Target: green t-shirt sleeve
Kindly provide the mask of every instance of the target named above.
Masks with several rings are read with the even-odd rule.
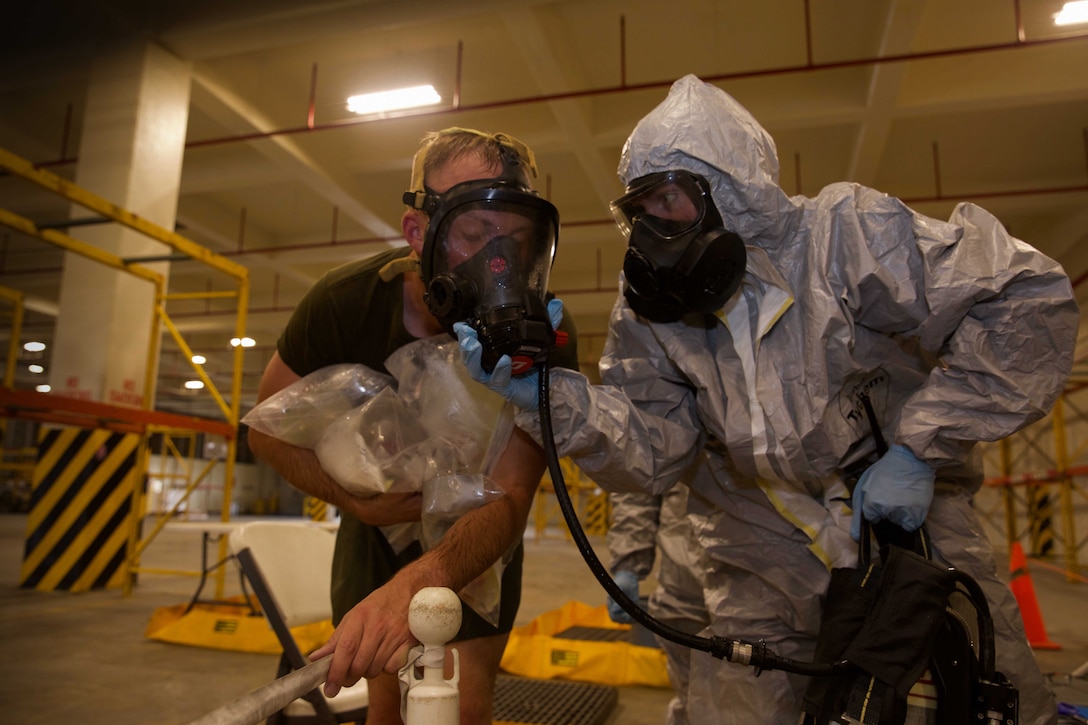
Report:
[[[379,271],[388,260],[407,255],[409,249],[404,246],[367,259],[343,265],[328,272],[308,291],[293,312],[277,343],[277,349],[282,359],[296,374],[303,376],[326,366],[344,363],[363,364],[378,372],[385,372],[384,361],[393,351],[413,339],[403,325],[402,280],[398,278],[387,282],[380,280]]]
[[[277,349],[282,360],[297,374],[302,376],[326,366],[344,362],[343,346],[339,341],[337,316],[327,292],[327,279],[322,278],[305,295],[293,312],[277,343]]]

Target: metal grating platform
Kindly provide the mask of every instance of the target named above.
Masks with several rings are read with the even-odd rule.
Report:
[[[540,680],[504,675],[499,675],[496,682],[493,716],[495,722],[526,723],[537,725],[601,725],[619,701],[617,687],[584,683],[553,680]]]
[[[557,639],[568,639],[584,641],[628,641],[630,634],[629,630],[580,626],[573,626],[551,636]]]

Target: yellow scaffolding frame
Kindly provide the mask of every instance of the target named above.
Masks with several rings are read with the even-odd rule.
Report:
[[[571,458],[564,457],[559,460],[562,475],[576,515],[586,534],[603,536],[609,528],[611,516],[611,508],[608,494],[599,488],[593,481],[583,477],[580,470]],[[554,483],[550,474],[546,471],[537,489],[534,508],[535,539],[539,540],[547,537],[547,531],[550,526],[558,526],[564,533],[565,538],[569,541],[572,537],[555,495]]]
[[[195,458],[196,432],[192,431],[181,432],[171,429],[167,429],[161,432],[162,450],[159,457],[160,467],[157,471],[148,471],[149,481],[153,477],[163,482],[167,490],[174,488],[171,482],[180,481],[184,483],[181,487],[185,492],[183,495],[186,499],[191,492],[190,485],[193,480],[193,470]],[[177,443],[177,439],[184,439],[187,443],[187,453],[182,453]],[[176,472],[168,470],[168,465],[171,461],[176,467]],[[176,507],[175,516],[183,513],[181,505]]]
[[[996,442],[986,449],[987,455],[998,458],[993,466],[999,474],[986,480],[983,485],[1000,490],[1001,517],[992,512],[982,512],[992,525],[1004,534],[1008,547],[1025,535],[1032,536],[1040,529],[1040,501],[1049,499],[1048,494],[1056,487],[1061,530],[1054,535],[1052,541],[1058,545],[1064,573],[1068,582],[1084,581],[1080,571],[1079,554],[1088,544],[1088,538],[1078,538],[1075,513],[1076,497],[1088,502],[1088,466],[1071,465],[1088,450],[1088,441],[1082,441],[1071,454],[1068,447],[1068,406],[1076,411],[1067,393],[1058,398],[1049,416],[1014,435]],[[1052,439],[1052,449],[1048,450],[1041,442],[1045,438]],[[1038,458],[1048,464],[1045,469],[1038,465]],[[1029,465],[1033,470],[1025,470]]]
[[[19,344],[25,311],[25,295],[20,291],[6,287],[0,285],[0,299],[11,303],[12,309],[10,313],[11,323],[11,335],[9,342],[7,356],[3,374],[3,386],[9,388],[13,385],[19,352]],[[6,419],[0,419],[0,447],[2,447],[6,431]]]
[[[165,305],[168,300],[226,297],[235,298],[237,308],[236,337],[244,338],[249,295],[248,269],[172,231],[164,229],[65,179],[35,166],[30,162],[0,147],[0,168],[85,208],[163,244],[234,279],[237,284],[237,291],[181,294],[167,294],[162,276],[135,261],[127,260],[52,229],[39,229],[31,220],[0,208],[0,223],[17,231],[151,283],[156,290],[141,409],[150,413],[162,324],[182,351],[223,413],[229,427],[225,464],[222,521],[229,521],[240,409],[244,349],[238,345],[234,350],[229,400],[225,399],[200,364],[193,363],[191,350],[168,315]],[[133,493],[131,526],[126,552],[124,594],[129,596],[136,575],[140,570],[140,555],[172,514],[168,512],[161,517],[147,537],[140,539],[140,522],[145,515],[146,500],[141,486],[136,485]],[[41,410],[56,411],[65,407],[59,398],[34,402],[32,395],[4,396],[22,403],[4,408],[4,418],[37,405],[39,419],[51,416]],[[139,416],[137,424],[143,435],[138,449],[136,471],[146,472],[149,464],[149,437],[154,429],[153,416]],[[183,430],[210,430],[196,419],[190,425],[180,416],[160,414],[162,419]],[[203,480],[217,462],[212,460],[197,481]],[[13,380],[5,373],[4,388],[10,390]],[[12,345],[18,345],[19,330],[13,330]],[[70,418],[60,414],[53,422],[71,422]],[[224,539],[220,544],[220,556],[226,556]],[[191,484],[185,498],[197,484]],[[14,361],[13,356],[9,355],[9,367]],[[120,408],[117,415],[125,416]]]

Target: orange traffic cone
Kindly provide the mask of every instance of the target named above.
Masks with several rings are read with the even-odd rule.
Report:
[[[1030,646],[1034,649],[1061,650],[1061,646],[1051,641],[1047,636],[1021,543],[1015,541],[1010,552],[1010,587],[1016,597],[1021,613],[1026,633]]]

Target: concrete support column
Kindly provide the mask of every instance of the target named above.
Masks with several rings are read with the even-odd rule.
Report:
[[[140,41],[108,51],[95,61],[88,90],[74,183],[166,229],[174,229],[189,105],[191,67],[156,45]],[[53,394],[138,408],[143,405],[143,380],[146,372],[155,289],[148,282],[68,252],[64,262],[50,378]],[[72,236],[126,259],[164,256],[171,251],[163,245],[115,223],[73,228]],[[166,277],[169,271],[168,261],[144,264]],[[73,218],[85,218],[91,213],[76,205]]]

